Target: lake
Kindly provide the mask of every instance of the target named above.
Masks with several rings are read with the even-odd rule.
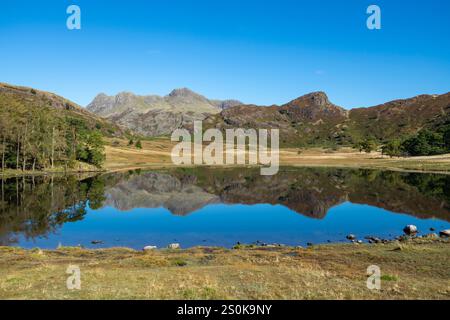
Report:
[[[83,246],[88,248],[125,247],[140,249],[147,245],[162,247],[177,241],[184,248],[195,246],[216,246],[231,247],[237,243],[274,243],[290,245],[302,245],[346,241],[345,236],[352,233],[362,240],[367,236],[391,239],[402,234],[403,227],[408,224],[417,225],[422,234],[450,228],[450,176],[446,175],[369,170],[306,168],[282,168],[276,176],[261,176],[258,168],[223,169],[203,168],[179,168],[174,170],[152,171],[133,171],[87,176],[80,175],[20,177],[1,180],[0,217],[0,245],[52,249],[58,246]]]

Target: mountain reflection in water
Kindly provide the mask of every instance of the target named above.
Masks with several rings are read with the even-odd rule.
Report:
[[[331,208],[347,202],[385,209],[393,213],[402,213],[422,219],[438,219],[446,222],[450,221],[450,175],[444,175],[368,170],[301,168],[282,168],[276,176],[261,176],[258,169],[224,169],[200,168],[190,169],[182,168],[176,170],[147,172],[139,170],[121,173],[105,174],[92,177],[74,176],[49,176],[13,178],[1,180],[0,216],[0,245],[12,245],[46,237],[59,232],[64,224],[81,222],[88,215],[106,208],[114,208],[120,211],[131,211],[137,208],[165,208],[174,215],[181,216],[190,215],[210,205],[223,204],[242,204],[246,205],[267,204],[284,206],[297,213],[313,219],[324,219]]]

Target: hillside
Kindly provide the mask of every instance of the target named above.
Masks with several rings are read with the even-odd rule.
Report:
[[[0,157],[1,169],[41,170],[58,166],[73,167],[76,162],[84,162],[99,167],[104,160],[103,143],[102,138],[106,136],[111,137],[123,137],[125,133],[120,127],[91,113],[72,102],[55,94],[30,88],[14,86],[0,83]]]
[[[301,97],[281,106],[272,106],[264,107],[252,105],[243,105],[227,109],[218,114],[210,116],[205,120],[205,128],[215,127],[223,129],[236,127],[249,128],[275,128],[280,130],[281,145],[288,146],[303,147],[313,145],[331,146],[336,145],[348,145],[369,137],[373,138],[381,142],[395,138],[402,138],[416,133],[423,128],[435,129],[440,126],[448,124],[450,112],[450,93],[439,95],[423,95],[409,99],[398,100],[372,107],[347,110],[331,103],[324,92],[316,92]]]
[[[104,94],[100,94],[87,106],[87,110],[132,130],[137,133],[146,136],[155,136],[170,135],[175,129],[192,124],[194,120],[203,120],[209,115],[216,114],[225,109],[242,103],[235,100],[210,100],[186,88],[172,90],[170,94],[162,97],[157,95],[141,96],[128,92],[124,92],[120,93],[115,96],[108,96]]]
[[[54,111],[56,116],[61,117],[69,117],[77,119],[85,123],[88,128],[92,129],[97,128],[106,136],[113,136],[120,137],[124,135],[125,131],[124,129],[92,113],[73,102],[53,93],[42,91],[32,88],[0,83],[0,106],[1,110],[14,107],[30,110],[38,108],[42,110]]]

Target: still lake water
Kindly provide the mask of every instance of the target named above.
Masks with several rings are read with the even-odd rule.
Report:
[[[343,241],[350,232],[362,240],[366,235],[390,239],[402,234],[403,226],[414,223],[422,233],[429,233],[431,227],[437,231],[450,228],[450,175],[444,175],[364,170],[295,168],[282,168],[277,175],[270,177],[261,176],[259,169],[216,169],[200,168],[162,171],[134,171],[87,177],[78,176],[24,177],[1,180],[0,217],[0,245],[26,247],[55,248],[59,245],[95,248],[124,246],[140,249],[147,244],[165,248],[169,243],[178,242],[182,247],[203,246],[218,246],[231,247],[237,243],[253,243],[257,241],[290,245]],[[101,244],[91,244],[100,240]]]

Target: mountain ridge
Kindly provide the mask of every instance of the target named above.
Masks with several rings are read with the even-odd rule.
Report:
[[[173,90],[168,94],[164,96],[152,95],[137,95],[130,92],[121,92],[113,96],[109,96],[103,93],[97,95],[91,103],[85,108],[89,111],[130,129],[139,134],[146,136],[168,135],[175,129],[192,124],[196,120],[203,120],[209,115],[218,113],[223,110],[243,103],[236,100],[212,100],[187,88],[179,88]]]
[[[443,123],[448,123],[450,119],[450,92],[442,95],[421,95],[406,99],[399,99],[375,106],[362,108],[345,109],[330,102],[326,94],[320,91],[304,95],[280,106],[276,105],[269,106],[243,105],[237,106],[227,109],[216,115],[212,115],[205,119],[204,127],[224,129],[233,127],[258,129],[259,128],[268,128],[280,129],[281,145],[288,146],[304,147],[310,145],[347,145],[352,144],[363,139],[372,138],[381,142],[394,138],[404,137],[414,134],[423,128],[431,129]]]

